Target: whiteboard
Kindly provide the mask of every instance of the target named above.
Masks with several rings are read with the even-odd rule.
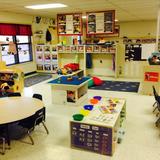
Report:
[[[148,59],[155,50],[155,45],[157,44],[154,43],[150,43],[152,44],[142,44],[142,50],[141,55],[141,59]]]

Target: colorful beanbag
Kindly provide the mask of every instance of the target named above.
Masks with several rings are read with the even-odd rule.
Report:
[[[94,84],[94,82],[92,78],[90,81],[89,79],[88,86],[88,87],[92,87]]]
[[[94,85],[97,85],[98,86],[103,84],[103,82],[100,78],[96,77],[92,77],[93,79]]]

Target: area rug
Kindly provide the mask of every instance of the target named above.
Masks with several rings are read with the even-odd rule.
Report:
[[[27,87],[29,87],[36,84],[46,80],[52,78],[52,75],[50,74],[36,74],[36,75],[29,77],[25,78],[24,82],[24,86]]]
[[[89,89],[102,90],[116,91],[129,92],[138,92],[139,87],[140,83],[139,82],[135,82],[119,81],[103,81],[104,83],[100,86],[95,86],[89,87]]]

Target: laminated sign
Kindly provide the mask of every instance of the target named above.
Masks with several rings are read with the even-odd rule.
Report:
[[[157,72],[145,72],[145,78],[144,76],[145,80],[146,81],[158,82],[159,77],[159,73]]]

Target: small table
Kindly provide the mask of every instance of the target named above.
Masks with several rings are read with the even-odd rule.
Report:
[[[100,101],[95,105],[94,106],[93,110],[89,112],[89,115],[85,116],[82,121],[78,121],[72,120],[70,121],[71,147],[74,148],[78,148],[82,150],[86,150],[94,152],[105,155],[113,155],[113,154],[115,150],[116,143],[118,142],[118,137],[120,133],[122,130],[122,125],[125,118],[126,110],[126,103],[125,99],[119,99],[114,110],[114,113],[106,113],[102,112],[101,108],[102,106],[102,110],[106,105],[106,108],[109,104],[109,102],[108,102],[110,98],[103,97],[101,101]]]
[[[67,76],[62,76],[49,82],[47,83],[51,84],[52,100],[53,103],[62,104],[72,104],[77,105],[81,103],[86,99],[87,99],[88,83],[88,82],[90,79],[90,77],[83,77],[79,79],[78,76],[72,76],[72,79],[69,80],[68,78],[70,78]]]
[[[8,129],[8,124],[24,119],[31,116],[35,114],[35,112],[43,108],[44,106],[43,102],[40,100],[35,98],[27,97],[3,97],[5,98],[0,98],[0,125],[6,125]],[[8,135],[8,143],[10,146],[10,142],[9,133],[7,133]]]

